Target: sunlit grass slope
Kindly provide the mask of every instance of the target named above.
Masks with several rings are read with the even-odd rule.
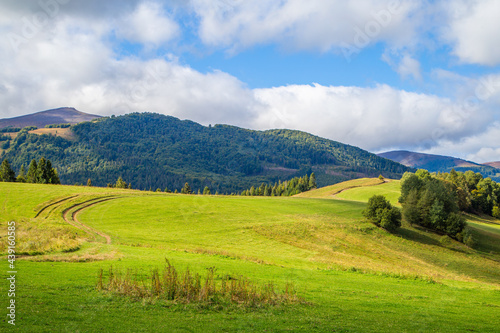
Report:
[[[498,262],[490,262],[462,244],[451,241],[448,247],[440,245],[440,236],[410,227],[404,227],[394,235],[365,222],[361,214],[364,204],[345,200],[306,199],[292,198],[236,197],[165,195],[161,196],[124,197],[104,203],[82,213],[81,218],[85,223],[110,235],[116,243],[133,246],[144,246],[201,253],[218,253],[245,260],[297,268],[336,268],[412,276],[419,275],[441,280],[450,279],[463,281],[476,280],[491,283],[499,282],[500,266]]]
[[[0,183],[1,242],[5,242],[6,222],[14,219],[18,224],[19,238],[34,237],[33,229],[51,244],[63,236],[61,247],[43,247],[40,254],[18,259],[17,310],[20,315],[16,328],[22,332],[77,331],[115,331],[119,332],[180,331],[209,332],[232,331],[341,331],[350,332],[437,331],[441,332],[474,331],[493,332],[498,329],[497,322],[500,305],[500,253],[491,245],[488,252],[473,250],[453,241],[443,242],[441,236],[406,226],[393,235],[364,221],[361,212],[366,204],[358,201],[303,198],[196,196],[81,187]],[[300,293],[311,304],[250,310],[233,309],[218,311],[152,301],[138,302],[98,292],[95,288],[98,268],[137,269],[141,275],[163,265],[166,257],[177,266],[203,273],[207,267],[217,267],[219,274],[242,274],[257,282],[273,280],[280,286],[292,280]],[[485,244],[494,244],[498,235],[496,225],[489,228],[483,227]],[[373,186],[378,180],[359,180],[358,185],[367,184],[370,191],[386,184]],[[79,242],[75,248],[68,250],[70,239]],[[101,235],[110,236],[110,244]],[[6,306],[5,297],[0,306]],[[5,269],[0,275],[4,279]]]
[[[398,200],[400,196],[401,186],[399,180],[388,180],[390,181],[372,186],[367,186],[355,187],[347,189],[335,195],[336,199],[352,200],[353,201],[368,202],[368,199],[374,195],[382,195],[386,197],[393,205],[400,206]]]
[[[362,178],[358,179],[352,180],[336,184],[316,189],[301,193],[294,197],[311,198],[331,198],[341,192],[352,188],[359,187],[378,185],[383,183],[383,181],[377,178]]]

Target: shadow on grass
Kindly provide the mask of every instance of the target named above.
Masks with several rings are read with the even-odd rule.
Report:
[[[415,230],[409,229],[407,227],[403,227],[398,229],[395,233],[395,234],[400,236],[405,239],[412,241],[415,241],[423,244],[430,245],[436,245],[440,246],[441,245],[439,241],[431,237],[424,234],[425,231],[423,230],[419,232]]]

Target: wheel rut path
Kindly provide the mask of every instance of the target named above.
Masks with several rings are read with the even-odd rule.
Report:
[[[77,228],[88,232],[92,234],[96,234],[106,239],[106,244],[111,244],[112,240],[110,236],[103,232],[89,226],[83,223],[78,219],[78,215],[84,210],[100,203],[120,198],[121,197],[106,197],[104,198],[100,198],[94,199],[80,203],[66,209],[63,213],[63,219],[69,224]]]

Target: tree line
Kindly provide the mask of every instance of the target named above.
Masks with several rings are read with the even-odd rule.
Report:
[[[401,184],[401,196],[399,200],[402,205],[403,218],[411,224],[416,224],[449,236],[471,246],[476,242],[466,227],[466,222],[462,212],[469,212],[477,214],[484,214],[500,218],[499,204],[500,196],[500,185],[488,178],[484,178],[481,174],[470,171],[464,173],[453,170],[449,173],[442,173],[432,174],[425,170],[419,170],[415,173],[404,173]]]
[[[431,175],[427,170],[417,170],[417,173],[405,173],[402,179],[401,186],[401,196],[399,200],[403,207],[402,211],[404,219],[412,225],[415,224],[447,235],[461,241],[463,237],[462,233],[466,225],[465,219],[460,213],[460,209],[457,196],[457,188],[450,182]]]
[[[249,189],[245,190],[240,193],[241,196],[292,196],[312,189],[317,188],[316,177],[313,171],[310,176],[306,175],[302,177],[295,177],[290,180],[283,182],[280,181],[274,184],[273,186],[269,184],[263,183],[258,187],[253,186]]]
[[[17,177],[8,160],[5,158],[0,166],[0,181],[7,182],[37,183],[42,184],[60,184],[60,180],[56,169],[52,167],[51,161],[41,157],[38,162],[34,159],[30,162],[27,173],[23,164],[21,167]]]

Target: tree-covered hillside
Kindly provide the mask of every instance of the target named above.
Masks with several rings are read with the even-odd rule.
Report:
[[[409,168],[358,148],[314,136],[304,132],[287,130],[254,131],[226,125],[204,126],[188,120],[182,121],[173,117],[149,113],[132,113],[124,116],[105,118],[72,126],[74,140],[67,140],[57,136],[31,134],[23,130],[12,140],[3,154],[17,172],[24,164],[26,168],[32,159],[38,159],[43,156],[52,161],[58,172],[63,184],[85,183],[89,177],[94,185],[104,186],[121,176],[135,188],[143,189],[158,188],[180,189],[188,181],[194,190],[208,186],[214,193],[237,192],[263,182],[269,183],[315,172],[320,186],[363,176],[377,176],[381,173],[387,177],[399,177]]]

